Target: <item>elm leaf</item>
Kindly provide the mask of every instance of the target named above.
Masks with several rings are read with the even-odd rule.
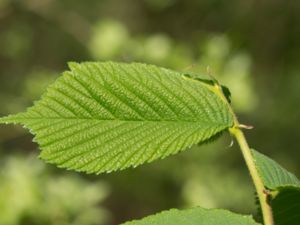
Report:
[[[40,157],[48,162],[56,164],[60,167],[91,173],[100,173],[123,169],[131,166],[135,166],[174,154],[195,144],[206,142],[233,125],[233,116],[229,110],[227,102],[221,98],[214,86],[198,80],[187,77],[182,73],[159,67],[138,63],[131,64],[108,62],[88,62],[84,63],[69,63],[70,70],[66,72],[51,85],[41,99],[25,112],[1,118],[0,123],[12,123],[21,124],[30,130],[41,149]]]
[[[130,221],[121,225],[262,225],[255,222],[251,216],[239,215],[226,210],[220,209],[207,209],[196,207],[197,208],[188,209],[184,210],[172,209],[168,211],[164,211],[160,213],[146,217],[140,220]]]
[[[273,212],[275,223],[277,225],[292,225],[299,224],[300,218],[300,182],[298,178],[293,174],[288,171],[282,167],[276,162],[268,157],[254,150],[251,150],[255,160],[256,166],[266,189],[270,190],[272,194],[270,201]]]

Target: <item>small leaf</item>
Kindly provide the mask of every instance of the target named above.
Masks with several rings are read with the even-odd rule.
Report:
[[[271,205],[273,210],[274,218],[276,225],[292,225],[299,224],[300,218],[300,182],[298,178],[294,175],[282,167],[277,163],[273,160],[262,154],[254,150],[251,150],[255,160],[256,166],[266,188],[272,191],[274,196],[271,196]]]
[[[140,220],[132,221],[124,223],[123,225],[262,225],[255,222],[251,216],[240,215],[221,209],[205,209],[199,207],[185,210],[171,209],[172,210],[162,212],[158,214],[149,216],[144,218]]]
[[[257,168],[259,171],[260,175],[263,180],[265,186],[271,190],[275,190],[280,188],[289,186],[292,187],[299,187],[300,189],[300,182],[298,178],[293,174],[286,170],[273,160],[266,156],[252,149],[252,153],[254,157]]]
[[[61,167],[94,173],[107,172],[138,165],[174,154],[194,144],[205,142],[233,125],[233,117],[229,111],[227,103],[220,97],[214,87],[197,80],[187,78],[181,73],[154,66],[136,63],[130,64],[106,62],[102,63],[94,63],[88,62],[79,64],[75,63],[69,64],[71,70],[66,72],[51,86],[38,102],[26,112],[0,119],[0,123],[16,123],[24,125],[36,136],[34,140],[38,143],[42,151],[40,157]]]

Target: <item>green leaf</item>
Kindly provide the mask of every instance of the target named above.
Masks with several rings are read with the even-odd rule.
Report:
[[[108,62],[100,63],[94,63],[89,62],[80,64],[74,63],[69,64],[71,70],[66,72],[51,86],[38,102],[26,112],[0,119],[0,123],[16,123],[21,124],[30,129],[42,151],[40,156],[47,161],[56,164],[60,167],[82,171],[98,173],[112,171],[138,165],[174,154],[194,144],[205,142],[233,125],[233,117],[229,111],[227,103],[222,99],[218,88],[200,81],[185,77],[184,74],[150,65],[136,63],[130,64]]]
[[[207,84],[208,85],[214,86],[217,82],[218,81],[214,78],[207,75],[198,74],[191,72],[185,72],[184,75],[185,76],[188,78],[194,79]],[[223,93],[229,103],[231,103],[231,93],[229,89],[225,86],[224,85],[220,85]]]
[[[266,188],[271,191],[271,199],[270,199],[276,225],[294,225],[299,223],[300,219],[300,182],[298,178],[294,175],[282,167],[277,163],[273,160],[262,154],[254,150],[251,150],[255,160],[256,166]]]
[[[300,187],[300,182],[298,178],[293,174],[286,170],[273,160],[262,154],[252,149],[252,153],[254,157],[257,168],[265,186],[270,189],[273,190],[289,186],[292,187]]]
[[[277,225],[294,225],[299,224],[300,218],[300,188],[291,188],[287,187],[282,189],[281,189],[274,199],[272,199],[271,203],[273,211],[275,223]]]
[[[185,210],[171,209],[172,210],[162,212],[158,214],[146,217],[140,220],[132,221],[124,223],[123,225],[260,225],[255,222],[251,216],[240,215],[221,209],[205,209],[198,207],[194,208]]]

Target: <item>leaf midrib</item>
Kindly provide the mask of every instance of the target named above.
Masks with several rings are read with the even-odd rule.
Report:
[[[105,121],[112,121],[135,122],[154,122],[161,123],[159,122],[178,123],[198,123],[210,125],[217,125],[221,126],[226,125],[228,124],[226,122],[222,123],[217,123],[210,121],[192,120],[194,121],[184,120],[136,120],[116,119],[102,119],[94,118],[74,117],[23,117],[19,117],[17,118],[3,118],[5,123],[5,119],[12,120],[16,119],[19,120],[63,120],[86,120]],[[0,122],[1,124],[1,119]]]

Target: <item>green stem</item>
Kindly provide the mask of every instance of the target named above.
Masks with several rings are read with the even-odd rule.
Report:
[[[243,132],[242,133],[241,127],[233,110],[231,106],[227,100],[224,94],[220,85],[216,81],[213,91],[219,95],[227,105],[234,118],[234,123],[233,127],[229,129],[230,133],[235,136],[239,144],[243,156],[251,176],[257,193],[262,211],[263,220],[265,225],[274,225],[272,209],[268,202],[268,193],[265,188],[262,180],[256,167],[254,159],[250,149]]]
[[[239,144],[244,158],[249,171],[251,176],[258,195],[260,204],[261,206],[264,224],[265,225],[274,225],[273,217],[272,213],[272,209],[268,202],[268,195],[266,191],[262,180],[260,176],[256,167],[254,159],[247,142],[245,137],[243,133],[239,128],[237,120],[236,121],[237,125],[230,129],[230,132],[234,135],[237,140]]]

